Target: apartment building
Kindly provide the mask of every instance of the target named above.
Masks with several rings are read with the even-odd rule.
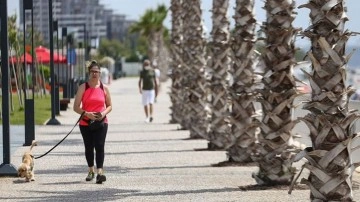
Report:
[[[125,15],[115,14],[112,9],[107,9],[99,3],[99,0],[53,0],[53,20],[58,20],[59,36],[61,36],[61,28],[66,26],[68,34],[73,34],[74,38],[77,42],[82,42],[86,41],[94,47],[97,47],[99,40],[103,38],[123,40],[125,39],[128,27],[134,22],[132,21],[127,21]],[[34,14],[34,29],[41,33],[45,41],[49,42],[49,0],[33,0]],[[23,0],[19,0],[20,12],[20,26],[22,30],[24,21],[23,8]],[[26,26],[29,27],[31,22],[31,12],[26,10],[25,17]]]

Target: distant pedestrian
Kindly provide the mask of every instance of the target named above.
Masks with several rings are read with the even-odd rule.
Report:
[[[157,81],[155,76],[155,72],[151,66],[150,65],[150,61],[146,59],[143,63],[143,68],[140,74],[139,83],[138,81],[139,91],[141,95],[142,93],[142,103],[144,107],[145,115],[146,117],[145,122],[152,122],[153,120],[153,105],[157,96],[158,92],[158,88]]]
[[[100,81],[104,84],[110,84],[110,73],[108,69],[109,68],[103,67],[101,67],[100,70]]]
[[[158,67],[156,60],[155,59],[152,66],[153,68],[155,73],[156,83],[157,81],[158,92],[160,92],[161,86],[160,78],[161,74],[161,73]],[[156,99],[155,97],[155,101],[156,103]]]
[[[85,181],[90,181],[94,179],[95,176],[94,159],[95,156],[97,172],[96,183],[99,184],[107,180],[103,172],[103,166],[105,154],[105,143],[108,127],[108,121],[106,116],[112,109],[112,105],[110,93],[107,87],[103,85],[100,79],[100,66],[96,61],[92,61],[87,67],[88,68],[89,78],[87,82],[80,85],[77,91],[73,107],[74,111],[80,114],[83,114],[83,117],[79,124],[80,131],[82,135],[85,148],[85,155],[88,166],[88,174]],[[93,129],[91,125],[95,122],[93,121],[100,121],[95,123],[101,123],[99,128]],[[94,149],[96,153],[96,157],[94,153]]]

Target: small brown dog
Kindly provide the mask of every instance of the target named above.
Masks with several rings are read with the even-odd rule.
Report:
[[[33,148],[33,147],[37,145],[37,141],[33,140],[31,145],[29,151],[25,152],[22,158],[22,162],[18,169],[18,176],[25,179],[26,182],[34,181],[35,180],[34,175],[34,158],[31,152]]]

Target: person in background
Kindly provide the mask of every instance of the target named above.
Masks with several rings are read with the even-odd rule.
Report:
[[[153,63],[152,67],[153,67],[155,74],[155,76],[157,84],[158,91],[160,92],[160,86],[161,88],[160,83],[160,77],[161,73],[158,67],[156,60],[154,60]],[[156,99],[155,97],[155,101],[156,103]]]
[[[100,80],[100,65],[95,61],[93,61],[87,65],[89,76],[88,81],[80,85],[75,96],[73,110],[79,114],[83,114],[83,116],[79,123],[80,132],[83,138],[85,149],[85,155],[88,167],[88,174],[85,181],[90,181],[94,179],[95,176],[94,159],[95,156],[97,170],[96,183],[101,184],[106,181],[106,177],[103,173],[103,166],[105,154],[105,143],[108,127],[108,121],[106,116],[112,109],[112,105],[110,93],[107,87],[102,84]],[[104,126],[95,130],[90,130],[89,123],[90,120],[104,120]],[[94,149],[96,153],[96,157],[94,153]]]
[[[100,70],[100,81],[104,84],[110,84],[110,75],[109,75],[110,73],[108,69],[109,68],[103,67],[101,67]]]
[[[157,96],[158,92],[158,86],[155,75],[155,71],[153,69],[150,65],[150,61],[146,59],[143,63],[143,68],[140,74],[138,85],[140,94],[142,94],[142,103],[144,107],[145,116],[146,116],[145,122],[149,123],[153,121],[153,105]]]

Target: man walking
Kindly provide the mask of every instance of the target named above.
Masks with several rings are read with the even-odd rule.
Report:
[[[139,84],[138,82],[140,94],[142,94],[142,103],[144,107],[145,115],[146,117],[145,122],[152,122],[153,120],[153,105],[158,93],[158,86],[154,70],[153,69],[150,65],[150,61],[146,59],[143,63],[143,68],[141,72],[140,73]]]

